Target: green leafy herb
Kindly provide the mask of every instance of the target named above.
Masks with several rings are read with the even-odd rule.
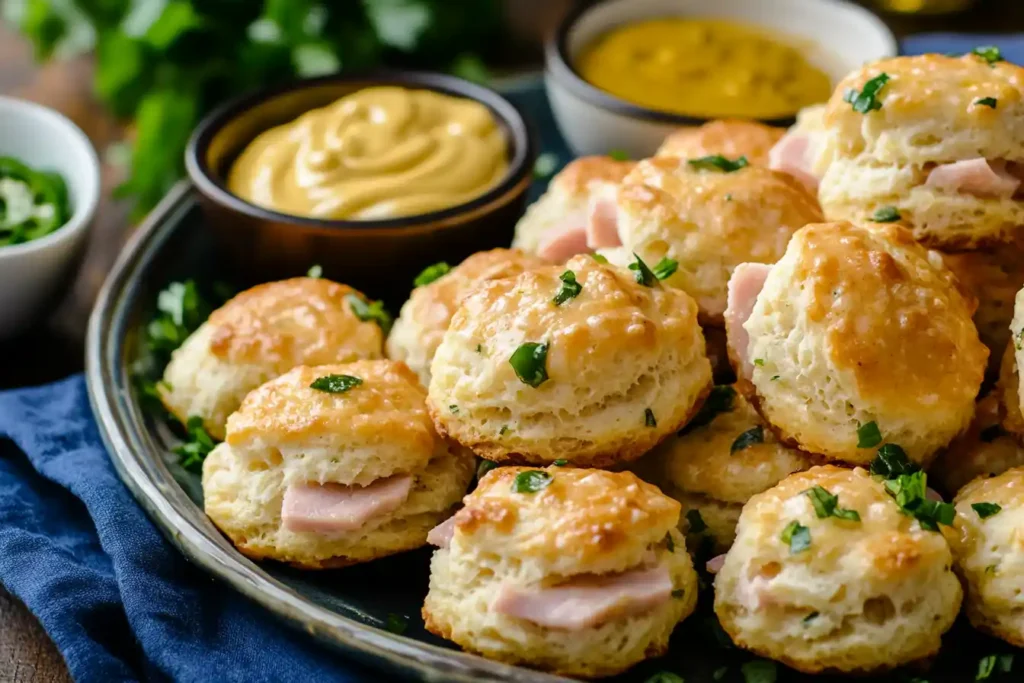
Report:
[[[149,349],[157,354],[168,355],[182,344],[185,340],[209,315],[210,307],[199,293],[194,281],[188,280],[182,282],[172,282],[157,295],[157,314],[146,327],[146,342]]]
[[[893,206],[886,206],[880,208],[875,211],[872,217],[872,221],[880,223],[886,223],[899,221],[901,219],[901,215],[897,208]]]
[[[203,463],[207,455],[216,447],[217,443],[209,434],[204,427],[203,418],[199,416],[190,416],[185,425],[187,436],[186,440],[173,451],[180,456],[180,464],[186,470],[195,473],[201,473]]]
[[[986,519],[1000,512],[1002,509],[1000,505],[995,503],[981,502],[979,503],[973,503],[971,507],[981,519]]]
[[[652,287],[659,281],[655,275],[641,258],[634,252],[635,261],[628,265],[628,269],[634,271],[635,277],[637,283],[648,287]]]
[[[327,393],[339,394],[344,393],[362,384],[363,380],[358,377],[341,374],[331,374],[317,378],[310,386],[310,388]]]
[[[871,448],[879,445],[882,441],[882,436],[880,431],[876,422],[873,421],[860,425],[857,430],[858,441],[857,448]]]
[[[349,305],[354,315],[360,320],[364,322],[373,322],[377,324],[386,335],[390,330],[393,322],[392,317],[384,307],[383,302],[379,301],[375,301],[367,302],[359,296],[355,294],[349,294],[344,297]]]
[[[69,200],[64,179],[57,173],[32,169],[14,157],[0,157],[0,246],[24,243],[44,236],[56,230],[67,222],[71,215]]]
[[[546,362],[548,350],[548,344],[528,342],[519,346],[509,359],[510,363],[519,379],[524,383],[536,388],[549,379],[546,369]]]
[[[414,287],[420,287],[431,283],[450,272],[451,268],[447,262],[439,262],[427,267],[417,275],[414,281]]]
[[[601,254],[597,253],[593,253],[589,255],[598,263],[607,265],[609,262],[607,258]]]
[[[657,427],[657,422],[652,409],[648,407],[645,410],[644,414],[645,426],[650,427]]]
[[[561,283],[559,290],[555,294],[553,301],[557,307],[569,300],[574,298],[580,294],[582,290],[582,285],[577,281],[575,273],[571,270],[567,270],[559,276]]]
[[[903,474],[910,474],[919,470],[918,466],[911,462],[902,448],[895,444],[884,444],[878,450],[877,455],[870,465],[870,474],[879,475],[886,479],[891,479]]]
[[[564,459],[557,459],[552,462],[552,464],[556,466],[563,467],[569,465],[568,460]]]
[[[459,412],[459,406],[456,404],[453,404],[449,405],[449,411],[453,414],[458,414]]]
[[[504,425],[500,428],[499,432],[499,436],[502,435],[506,434],[509,430],[508,426]]]
[[[392,633],[400,635],[404,633],[408,627],[408,621],[405,617],[396,614],[390,613],[387,617],[385,626],[386,630]]]
[[[866,114],[872,111],[880,109],[882,104],[878,97],[879,93],[884,86],[890,79],[889,75],[885,73],[881,73],[865,83],[859,94],[855,89],[851,88],[844,93],[844,101],[850,103],[854,111],[862,114]]]
[[[779,380],[781,376],[779,375],[775,375],[770,378],[770,381],[775,381]]]
[[[764,443],[764,434],[762,425],[758,425],[741,433],[733,442],[730,449],[731,453],[735,453],[756,444]]]
[[[533,178],[540,180],[545,179],[553,175],[559,164],[559,157],[555,154],[550,152],[546,152],[539,155],[535,162],[533,170]]]
[[[607,156],[614,160],[619,161],[628,161],[630,158],[629,154],[625,150],[619,149],[613,149],[608,152]]]
[[[758,367],[763,367],[765,363],[764,359],[762,358],[758,358],[753,360],[753,364]]]
[[[951,504],[933,500],[927,499],[927,482],[926,475],[922,470],[908,474],[902,474],[893,479],[887,479],[884,484],[888,492],[892,495],[903,512],[917,519],[922,528],[933,531],[938,531],[938,524],[952,525],[955,515],[955,508]]]
[[[700,410],[679,434],[683,435],[694,429],[711,423],[718,414],[732,411],[736,393],[734,388],[730,385],[716,385],[712,389]]]
[[[801,525],[798,521],[794,520],[787,525],[782,532],[780,537],[783,542],[789,545],[791,554],[796,554],[806,550],[810,547],[811,541],[810,531],[808,527]]]
[[[685,514],[688,524],[690,533],[701,533],[707,530],[707,525],[703,519],[699,511],[695,509],[690,509]]]
[[[804,617],[802,620],[803,625],[807,626],[808,625],[820,616],[819,612],[813,611]]]
[[[477,353],[481,353],[483,352],[483,348],[482,344],[477,344],[475,348],[475,350]]]
[[[1003,61],[1003,57],[999,48],[995,46],[980,46],[972,49],[970,53],[981,58],[990,65],[993,65],[998,62]]]
[[[323,274],[323,269],[319,264],[315,264],[309,268],[307,272],[307,277],[315,279],[320,279]]]
[[[775,663],[767,660],[755,660],[742,665],[741,670],[745,683],[775,683],[777,679],[777,668]]]
[[[677,261],[664,256],[655,266],[652,271],[658,280],[665,280],[676,272],[679,265]]]
[[[803,492],[810,498],[817,517],[821,519],[833,517],[849,521],[860,521],[859,513],[854,510],[846,509],[838,507],[838,496],[832,494],[826,489],[820,486],[815,486]]]
[[[728,671],[728,666],[720,667],[713,672],[712,676],[714,681],[720,681],[724,678]]]
[[[735,160],[731,160],[721,155],[710,155],[693,159],[687,161],[688,165],[699,170],[708,170],[729,173],[737,171],[749,165],[748,159],[744,155]]]
[[[529,470],[518,473],[513,482],[512,491],[516,493],[535,493],[547,487],[552,482],[552,476],[546,472],[539,470]]]
[[[662,671],[654,674],[647,679],[645,683],[685,683],[684,679],[680,676],[674,673],[666,671]]]
[[[985,106],[993,109],[997,109],[997,99],[992,97],[987,97],[983,98],[980,98],[974,101],[975,106]]]
[[[1014,656],[1011,654],[1003,655],[989,655],[982,658],[979,662],[975,681],[982,681],[989,680],[994,673],[1011,673]]]
[[[478,480],[482,479],[486,474],[497,466],[494,462],[487,460],[481,460],[477,468],[476,475]]]

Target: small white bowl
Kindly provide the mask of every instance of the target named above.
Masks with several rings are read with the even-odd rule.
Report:
[[[57,112],[32,102],[0,96],[0,156],[12,156],[36,170],[52,171],[61,175],[66,182],[72,214],[67,223],[45,236],[22,244],[0,247],[0,339],[16,335],[41,317],[70,278],[70,269],[74,266],[96,212],[100,194],[100,168],[96,153],[86,135],[72,122]]]
[[[731,19],[741,23],[763,27],[772,34],[790,38],[792,43],[807,46],[806,58],[831,77],[834,84],[851,71],[868,62],[895,55],[898,47],[895,38],[882,21],[868,10],[843,0],[605,0],[569,13],[546,46],[545,85],[556,120],[571,149],[578,155],[606,154],[611,150],[622,150],[635,159],[651,156],[667,134],[682,126],[699,125],[706,120],[646,108],[616,97],[590,84],[577,74],[573,66],[581,51],[595,39],[618,26],[641,20],[668,17]],[[766,122],[784,126],[792,123],[790,119]]]

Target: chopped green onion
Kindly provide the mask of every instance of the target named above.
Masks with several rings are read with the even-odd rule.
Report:
[[[676,272],[679,265],[677,261],[664,256],[653,268],[653,272],[658,280],[665,280]]]
[[[628,269],[634,271],[635,277],[637,283],[648,287],[652,287],[657,283],[658,279],[642,259],[634,252],[635,262],[628,265]]]
[[[1003,61],[1003,57],[999,48],[995,46],[980,46],[972,49],[971,54],[980,57],[990,65],[993,65],[998,62]]]
[[[539,386],[549,379],[546,369],[546,362],[548,350],[548,344],[528,342],[519,346],[508,360],[520,381],[535,388]]]
[[[972,509],[976,512],[981,519],[986,519],[1000,512],[1002,508],[999,504],[984,502],[976,503],[971,505]]]
[[[872,217],[872,222],[882,223],[886,223],[899,221],[901,219],[901,215],[897,208],[893,206],[886,206],[880,208],[875,211]]]
[[[582,285],[577,281],[575,273],[571,270],[567,270],[558,277],[562,284],[553,299],[554,304],[558,306],[579,295],[582,290]]]
[[[344,299],[349,303],[351,312],[361,321],[376,323],[386,335],[390,330],[393,322],[391,316],[384,307],[383,302],[379,301],[375,301],[367,302],[359,296],[355,294],[347,294]]]
[[[857,448],[871,448],[879,445],[882,441],[882,436],[880,431],[876,422],[873,421],[860,425],[857,430],[858,441]]]
[[[645,410],[644,414],[645,422],[645,426],[650,427],[657,427],[657,422],[652,409],[648,407]]]
[[[798,521],[794,520],[789,523],[784,529],[780,537],[783,542],[789,544],[791,554],[795,554],[806,550],[810,547],[811,541],[810,531],[808,527],[801,525]]]
[[[988,107],[992,109],[996,109],[998,102],[996,98],[990,97],[976,99],[973,104],[977,106],[984,106]]]
[[[529,470],[518,473],[513,482],[512,491],[516,493],[535,493],[549,486],[552,481],[552,476],[546,472],[539,470]]]
[[[885,73],[881,73],[865,83],[859,94],[855,89],[851,88],[844,93],[844,101],[850,103],[854,111],[862,114],[866,114],[872,111],[880,109],[882,105],[878,97],[879,92],[890,79],[889,75]]]
[[[740,434],[732,443],[730,450],[733,454],[756,444],[764,443],[764,437],[763,426],[758,425]]]
[[[414,281],[414,286],[417,287],[428,285],[451,271],[449,264],[445,262],[439,262],[427,267],[417,275]]]
[[[339,394],[344,393],[362,384],[363,380],[358,377],[341,374],[331,374],[317,378],[310,386],[310,388],[327,393]]]
[[[731,160],[721,155],[710,155],[702,157],[688,160],[688,165],[699,170],[709,170],[729,173],[737,171],[749,165],[748,159],[744,155],[735,160]]]

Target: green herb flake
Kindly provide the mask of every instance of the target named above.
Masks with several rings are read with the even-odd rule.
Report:
[[[904,513],[918,520],[922,528],[933,531],[938,531],[938,524],[951,526],[955,517],[955,509],[952,504],[927,499],[927,481],[926,474],[922,471],[917,471],[910,474],[902,474],[892,479],[886,479],[885,484],[886,489],[895,499],[897,504]]]
[[[666,671],[662,671],[654,674],[647,679],[645,683],[685,683],[684,679],[680,676],[674,673]]]
[[[770,378],[770,381],[775,381],[779,380],[781,376],[779,375],[775,375]]]
[[[645,426],[650,427],[657,427],[657,422],[652,409],[648,407],[644,412],[644,420]]]
[[[482,353],[483,351],[483,347],[481,344],[477,344],[475,348],[476,353]]]
[[[698,412],[693,418],[678,434],[683,435],[694,429],[711,423],[717,415],[726,412],[730,412],[733,408],[736,392],[732,385],[718,385],[713,387],[704,403]]]
[[[569,464],[568,460],[564,459],[555,459],[552,464],[555,466],[562,467],[566,466]]]
[[[979,662],[975,681],[984,681],[990,679],[994,673],[1010,673],[1012,669],[1014,654],[1005,654],[1003,655],[989,655],[982,658]]]
[[[987,574],[993,574],[995,573],[997,569],[997,565],[996,564],[987,565],[984,571]]]
[[[607,258],[601,254],[597,253],[593,253],[589,255],[597,262],[601,264],[607,265],[609,262]]]
[[[720,681],[724,678],[728,671],[728,666],[720,667],[713,672],[712,676],[714,681]]]
[[[460,409],[458,405],[456,404],[453,404],[449,405],[449,411],[453,414],[458,414]]]
[[[758,425],[741,433],[733,442],[729,450],[733,454],[756,444],[764,443],[764,433],[762,425]]]
[[[323,269],[319,264],[315,264],[308,269],[307,273],[307,277],[315,279],[321,279],[323,274]]]
[[[993,46],[980,46],[972,49],[970,53],[979,57],[991,65],[1004,60],[1000,48]]]
[[[873,421],[860,425],[857,430],[858,441],[857,448],[872,448],[879,445],[882,441],[882,436],[880,431],[876,422]]]
[[[873,215],[871,221],[879,223],[887,223],[899,221],[901,219],[901,215],[898,209],[893,206],[884,206],[876,210]]]
[[[201,416],[190,416],[185,425],[187,437],[174,451],[180,458],[179,463],[185,470],[195,473],[201,473],[203,463],[208,454],[216,447],[217,443],[206,430]]]
[[[361,378],[349,375],[339,374],[330,374],[316,379],[310,386],[310,388],[327,393],[338,394],[344,393],[362,384],[363,380]]]
[[[510,356],[509,361],[520,381],[534,388],[538,387],[549,379],[546,369],[546,362],[548,350],[548,344],[528,342],[519,346],[514,353]]]
[[[844,101],[850,103],[854,111],[858,113],[865,114],[880,109],[882,104],[878,97],[879,93],[884,86],[890,79],[889,75],[884,72],[865,82],[865,83],[859,94],[855,89],[851,88],[844,93]]]
[[[418,274],[414,280],[414,286],[419,287],[427,285],[435,281],[450,272],[451,268],[449,264],[442,261],[426,267]]]
[[[533,172],[534,179],[541,180],[548,178],[553,175],[559,164],[559,156],[550,152],[546,152],[539,155],[534,163]]]
[[[403,634],[408,627],[408,621],[405,617],[392,613],[387,615],[385,629],[390,632],[399,635]]]
[[[515,493],[535,493],[540,491],[549,486],[553,479],[551,475],[546,472],[539,470],[528,470],[518,473],[513,481],[512,490]]]
[[[487,460],[481,460],[477,468],[476,475],[478,480],[480,480],[489,472],[498,466],[494,462]]]
[[[820,486],[815,486],[802,492],[807,495],[811,501],[818,519],[822,519],[833,517],[849,521],[861,522],[859,513],[854,510],[846,509],[838,507],[838,496],[832,494],[826,489]]]
[[[168,355],[182,344],[185,340],[209,315],[210,307],[200,294],[194,281],[188,280],[182,282],[172,282],[158,294],[156,306],[158,312],[145,328],[145,342],[150,351],[159,355]]]
[[[577,281],[575,273],[571,270],[567,270],[559,276],[561,284],[553,299],[554,305],[559,306],[569,300],[574,298],[580,294],[582,290],[582,285]]]
[[[996,98],[990,97],[981,98],[977,99],[972,103],[976,106],[983,106],[988,107],[992,109],[996,109],[998,102]]]
[[[796,554],[807,550],[811,544],[811,537],[809,528],[800,524],[797,520],[793,520],[783,530],[780,537],[783,542],[789,545],[791,554]]]
[[[685,514],[688,524],[690,533],[701,533],[707,530],[707,524],[703,519],[699,511],[695,509],[689,509]]]
[[[910,474],[921,469],[909,460],[904,450],[899,445],[886,443],[880,447],[875,458],[870,465],[871,474],[881,476],[886,479],[891,479],[903,474]]]
[[[819,612],[815,611],[805,616],[802,620],[803,625],[806,626],[808,625],[820,616]]]
[[[756,358],[758,359],[754,359],[753,364],[758,367],[762,367],[766,364],[763,358]]]
[[[755,660],[742,665],[741,670],[745,683],[775,683],[777,679],[777,668],[775,662],[764,660]]]
[[[628,269],[634,271],[636,282],[644,286],[653,287],[658,281],[656,276],[642,259],[636,253],[632,253],[636,261],[628,265]]]
[[[620,149],[613,149],[608,151],[607,156],[616,161],[629,161],[630,157],[628,153],[624,150]]]
[[[664,256],[653,268],[653,272],[658,280],[665,280],[673,275],[678,269],[679,264],[678,261]]]
[[[984,520],[1000,512],[1002,509],[1000,505],[995,503],[981,502],[979,503],[973,503],[971,506],[980,518]]]
[[[699,170],[708,170],[729,173],[737,171],[749,165],[748,159],[744,155],[735,160],[731,160],[721,155],[710,155],[693,159],[687,161],[688,165]]]
[[[383,302],[379,301],[372,301],[368,302],[355,294],[347,294],[345,299],[349,305],[352,312],[360,321],[376,323],[386,335],[390,330],[393,322],[392,317],[384,307]]]
[[[509,429],[508,425],[503,425],[498,432],[499,436],[504,435],[509,431]]]

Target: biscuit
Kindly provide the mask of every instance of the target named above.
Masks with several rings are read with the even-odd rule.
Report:
[[[384,333],[373,321],[361,321],[352,308],[352,299],[366,300],[363,295],[350,287],[323,279],[294,278],[259,285],[237,295],[218,309],[174,352],[158,387],[165,407],[183,424],[192,416],[201,416],[208,433],[216,439],[224,439],[226,420],[252,389],[298,365],[319,365],[382,358]]]
[[[728,119],[712,121],[698,127],[690,127],[682,128],[668,135],[656,152],[656,156],[671,156],[689,159],[713,155],[721,155],[734,159],[744,155],[751,164],[767,166],[769,152],[785,133],[785,129],[770,126],[754,121]]]
[[[879,671],[929,657],[939,651],[942,634],[954,623],[962,598],[961,586],[952,570],[952,554],[943,534],[922,528],[917,520],[903,512],[881,484],[863,470],[823,466],[789,476],[777,486],[750,499],[740,516],[736,538],[715,580],[715,611],[723,628],[737,645],[806,673]],[[859,520],[819,515],[808,492],[816,486],[837,497],[836,509],[856,511]]]
[[[968,430],[956,438],[938,457],[929,469],[929,475],[941,491],[951,496],[956,494],[967,483],[980,476],[995,476],[1013,467],[1024,466],[1024,450],[1013,436],[1004,429],[1001,423],[1003,418],[998,393],[992,393],[978,401],[975,416]]]
[[[429,591],[422,611],[427,630],[489,658],[571,676],[596,677],[616,674],[644,659],[664,653],[673,628],[695,609],[698,579],[676,526],[680,505],[628,472],[617,473],[552,466],[540,471],[507,466],[491,470],[464,501],[465,507],[431,539],[440,546],[432,559]]]
[[[484,283],[463,300],[435,354],[431,369],[428,405],[437,430],[492,461],[541,464],[563,459],[575,465],[600,467],[633,460],[685,424],[710,388],[711,371],[693,300],[682,291],[661,285],[654,277],[600,263],[583,254],[563,266],[545,266],[513,277]]]

